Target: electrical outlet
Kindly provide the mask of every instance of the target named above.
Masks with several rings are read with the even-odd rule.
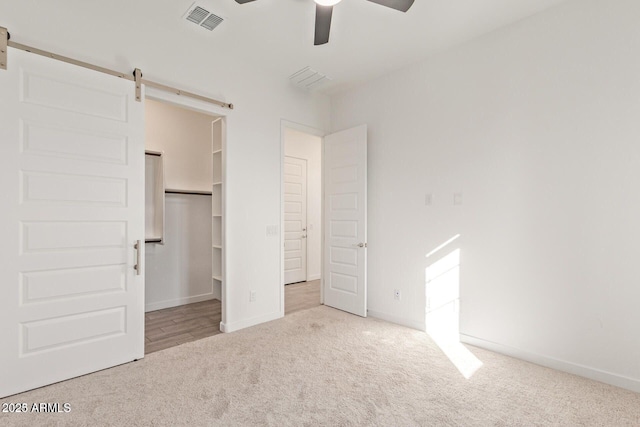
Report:
[[[400,299],[401,301],[401,291],[397,289],[395,289],[394,292],[394,299],[399,301]]]
[[[255,302],[256,300],[256,292],[255,290],[251,290],[250,293],[250,302]]]

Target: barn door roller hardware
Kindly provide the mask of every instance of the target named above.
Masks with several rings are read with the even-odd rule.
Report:
[[[7,69],[7,59],[8,41],[10,36],[7,29],[3,27],[0,27],[0,69],[5,70]]]
[[[8,30],[4,27],[0,27],[0,69],[7,70],[8,47],[10,47],[43,56],[110,75],[128,80],[134,82],[136,87],[136,100],[141,102],[142,96],[141,92],[143,84],[147,86],[152,87],[179,95],[196,99],[209,103],[217,105],[224,108],[233,109],[233,104],[210,98],[151,81],[143,79],[141,70],[137,68],[132,74],[122,73],[92,64],[80,61],[36,48],[11,41]]]
[[[142,81],[142,73],[140,69],[136,68],[133,73],[134,77],[135,85],[135,91],[136,101],[140,102],[141,101]]]

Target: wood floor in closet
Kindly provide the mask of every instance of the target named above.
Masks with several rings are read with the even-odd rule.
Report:
[[[217,300],[211,300],[145,313],[145,354],[161,350],[192,341],[215,335],[220,333],[219,327],[221,319],[221,302]]]
[[[145,354],[151,353],[185,343],[215,335],[220,333],[219,327],[221,319],[221,302],[217,300],[211,300],[145,313]],[[285,314],[315,307],[320,305],[320,280],[289,285],[285,286]]]

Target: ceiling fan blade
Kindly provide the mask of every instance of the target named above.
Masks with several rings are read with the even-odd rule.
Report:
[[[414,0],[368,0],[368,1],[400,11],[407,12],[414,2]]]
[[[236,2],[240,4],[244,4],[249,2],[256,1],[254,0],[236,0]]]
[[[326,44],[329,40],[331,22],[332,16],[333,6],[323,6],[316,4],[316,13],[315,34],[314,45],[319,45]]]

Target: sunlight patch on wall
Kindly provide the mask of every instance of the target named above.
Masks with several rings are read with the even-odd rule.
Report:
[[[433,262],[425,269],[426,291],[426,330],[428,334],[465,378],[469,378],[484,364],[459,341],[459,299],[460,277],[460,249],[456,248],[440,258],[434,257],[451,243],[459,238],[458,234],[437,247],[425,256]]]

